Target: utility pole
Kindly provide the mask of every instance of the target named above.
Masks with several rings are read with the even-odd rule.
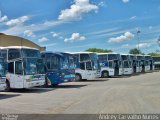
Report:
[[[137,32],[138,44],[138,50],[140,50],[139,43],[140,45],[140,40],[139,35],[141,32],[139,29]]]
[[[160,35],[157,41],[157,42],[160,48]]]

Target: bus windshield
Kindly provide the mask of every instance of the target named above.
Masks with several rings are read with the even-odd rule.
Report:
[[[118,59],[118,55],[116,54],[108,54],[108,60],[117,60]]]
[[[134,56],[130,56],[130,59],[133,60],[134,60],[135,57]]]
[[[5,68],[5,64],[3,59],[1,57],[0,59],[0,77],[4,77],[5,75],[5,71],[6,73]]]
[[[129,68],[130,66],[128,61],[124,61],[124,68]]]
[[[38,50],[30,49],[22,49],[22,53],[23,57],[40,57],[40,52]]]
[[[24,61],[24,67],[26,76],[27,75],[42,74],[44,74],[44,70],[43,63],[42,59],[32,58],[26,58]]]
[[[74,58],[70,56],[69,57],[69,68],[71,69],[75,69]]]
[[[145,60],[151,60],[152,59],[151,56],[145,56]]]
[[[107,62],[107,55],[98,55],[99,62]]]
[[[123,60],[128,60],[128,56],[126,55],[122,55],[121,58]]]
[[[138,61],[139,60],[142,60],[143,58],[143,56],[137,56]]]
[[[149,66],[150,64],[150,62],[149,61],[145,61],[145,66]]]
[[[91,53],[93,54],[90,54],[92,61],[94,71],[95,70],[96,70],[100,69],[99,60],[98,62],[98,57],[95,53]]]
[[[62,62],[61,70],[62,69],[69,69],[70,65],[69,66],[69,61],[68,57],[65,56]]]

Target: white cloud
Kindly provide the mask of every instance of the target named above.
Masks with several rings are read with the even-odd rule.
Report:
[[[140,43],[139,46],[139,48],[147,48],[151,46],[151,44],[149,43]],[[135,46],[138,48],[138,45]]]
[[[30,30],[25,30],[24,32],[24,36],[31,37],[36,37],[36,35]]]
[[[6,15],[2,16],[2,12],[0,10],[0,22],[5,22],[9,19],[8,18]]]
[[[51,32],[52,36],[54,37],[58,37],[59,35],[59,34],[55,32]]]
[[[8,18],[6,15],[2,17],[0,17],[0,22],[5,22],[9,19]]]
[[[70,38],[68,38],[64,39],[64,42],[72,42],[80,40],[85,40],[87,38],[85,36],[81,36],[80,33],[73,33]]]
[[[71,5],[69,9],[62,10],[61,13],[58,18],[59,20],[68,21],[78,20],[82,19],[82,15],[86,13],[88,13],[92,11],[96,11],[95,12],[98,10],[98,6],[93,4],[91,4],[89,0],[74,0],[74,4]]]
[[[6,22],[6,25],[11,26],[15,26],[23,23],[27,21],[28,19],[29,21],[29,17],[27,16],[23,16],[21,17],[20,17],[16,19],[11,19],[11,20]]]
[[[104,1],[102,1],[97,5],[102,7],[106,6],[106,3]]]
[[[130,40],[134,38],[134,34],[133,34],[130,32],[125,32],[127,33],[123,33],[125,34],[115,38],[110,38],[108,42],[118,42],[116,43],[121,42],[122,42],[126,40]]]
[[[137,16],[133,16],[129,19],[132,20],[133,20],[137,18]]]
[[[131,0],[122,0],[122,2],[127,3]]]
[[[43,37],[39,39],[38,38],[38,42],[43,42],[48,41],[48,38],[44,37]]]
[[[32,32],[35,32],[49,29],[50,28],[54,28],[52,27],[65,23],[61,21],[46,21],[48,22],[34,24],[28,25],[20,24],[16,26],[13,26],[8,29],[2,31],[3,33],[13,35],[19,35],[23,34],[23,31],[28,30],[32,30]]]

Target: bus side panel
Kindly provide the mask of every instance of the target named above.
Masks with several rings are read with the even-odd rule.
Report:
[[[48,81],[53,85],[57,85],[63,82],[61,78],[62,76],[61,77],[59,71],[55,71],[57,72],[48,72],[46,75]]]
[[[62,70],[63,75],[64,74],[61,79],[63,79],[60,81],[65,82],[71,82],[75,80],[75,70],[71,69],[64,69],[66,70]]]
[[[24,88],[28,88],[36,86],[41,86],[45,84],[45,75],[40,74],[38,75],[27,75],[23,78],[22,78],[24,81]]]
[[[16,88],[24,88],[24,80],[22,79],[24,79],[23,75],[14,75],[15,87]]]
[[[5,90],[6,86],[6,78],[0,78],[0,91],[1,91]]]
[[[76,74],[80,74],[82,78],[83,79],[87,79],[86,72],[86,70],[76,69],[75,72]]]
[[[15,81],[14,74],[10,73],[7,73],[6,77],[10,84],[10,88],[15,88]]]

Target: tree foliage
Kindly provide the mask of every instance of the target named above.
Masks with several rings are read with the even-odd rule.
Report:
[[[91,52],[103,53],[107,53],[112,52],[112,50],[104,49],[94,48],[90,48],[84,51]]]
[[[136,48],[132,49],[128,52],[131,54],[142,54],[142,52]]]
[[[155,56],[159,56],[160,58],[160,53],[156,53],[152,52],[153,53],[149,53],[148,55]]]

